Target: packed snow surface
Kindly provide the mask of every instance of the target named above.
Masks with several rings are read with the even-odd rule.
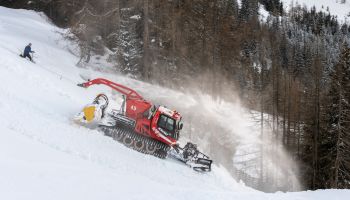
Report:
[[[212,172],[204,174],[198,173],[172,160],[163,160],[150,156],[141,154],[129,149],[96,131],[72,123],[72,118],[83,106],[91,101],[95,95],[101,92],[111,92],[106,87],[97,86],[87,89],[80,88],[75,85],[82,80],[80,75],[88,73],[107,78],[136,88],[144,94],[148,92],[153,86],[120,76],[85,70],[74,66],[79,59],[66,49],[72,48],[72,44],[64,40],[61,34],[66,31],[53,26],[43,15],[32,11],[22,10],[16,10],[0,7],[0,81],[0,153],[0,199],[13,200],[24,200],[101,199],[189,199],[193,200],[198,199],[251,199],[347,199],[350,194],[349,190],[328,190],[312,192],[282,193],[266,194],[247,187],[242,183],[236,182],[225,169],[219,166],[214,166]],[[18,56],[28,42],[34,43],[32,49],[37,52],[34,57],[36,64]],[[151,90],[162,95],[173,95],[180,98],[182,94],[155,85],[158,90]],[[188,103],[196,103],[194,99]]]

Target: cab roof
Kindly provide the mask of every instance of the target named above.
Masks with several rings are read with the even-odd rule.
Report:
[[[180,113],[175,110],[171,110],[164,106],[159,106],[159,108],[158,108],[160,112],[169,116],[173,118],[177,121],[181,119],[182,118],[180,114]]]

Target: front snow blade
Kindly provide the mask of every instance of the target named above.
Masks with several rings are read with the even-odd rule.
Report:
[[[210,172],[211,170],[211,165],[213,162],[214,161],[204,158],[197,158],[197,159],[194,163],[192,167],[193,169],[194,170],[198,172]]]
[[[184,163],[189,166],[194,170],[200,172],[210,172],[211,170],[211,165],[213,161],[206,155],[197,150],[197,145],[194,144],[189,142],[183,147],[185,148],[182,148],[178,146],[174,146],[172,150],[168,152],[168,155]]]
[[[194,170],[198,172],[209,172],[212,170],[210,168],[206,167],[193,167],[193,171]]]
[[[196,166],[193,167],[194,170],[200,172],[210,172],[211,170],[211,165],[213,161],[208,159],[202,158],[198,158],[196,161]]]

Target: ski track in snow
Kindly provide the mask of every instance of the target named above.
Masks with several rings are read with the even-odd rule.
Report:
[[[237,183],[221,166],[214,166],[212,173],[202,174],[198,173],[183,165],[171,160],[163,160],[131,150],[105,136],[100,132],[76,125],[70,120],[83,106],[91,101],[97,93],[111,91],[102,86],[97,86],[87,90],[74,86],[81,79],[79,75],[83,73],[91,73],[132,85],[145,92],[152,86],[115,75],[109,75],[98,72],[93,72],[78,68],[74,65],[78,59],[65,49],[66,45],[59,33],[65,31],[52,26],[42,15],[32,11],[20,10],[14,10],[0,7],[0,77],[1,83],[0,90],[0,199],[12,200],[29,199],[61,199],[184,199],[316,199],[345,199],[350,193],[346,190],[334,190],[311,192],[266,194],[246,187],[241,183]],[[36,65],[18,56],[21,49],[29,42],[33,42],[33,50],[37,51]],[[153,86],[159,90],[159,96],[173,95],[181,99],[183,95],[157,86]],[[189,105],[197,101],[188,97]]]

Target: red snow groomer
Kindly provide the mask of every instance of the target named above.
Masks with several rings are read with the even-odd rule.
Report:
[[[120,110],[113,110],[109,113],[105,114],[109,101],[107,96],[103,94],[98,95],[92,103],[84,108],[82,112],[76,117],[80,122],[89,123],[93,121],[97,122],[99,127],[106,135],[111,137],[129,147],[143,153],[153,155],[160,158],[165,158],[169,156],[181,161],[190,166],[197,171],[211,171],[212,160],[204,154],[199,152],[196,145],[189,142],[182,148],[177,143],[183,125],[181,115],[177,111],[169,109],[163,106],[156,106],[146,100],[139,94],[135,91],[123,85],[115,83],[105,79],[99,78],[77,85],[85,88],[97,84],[103,84],[119,92],[123,95],[123,101]]]

